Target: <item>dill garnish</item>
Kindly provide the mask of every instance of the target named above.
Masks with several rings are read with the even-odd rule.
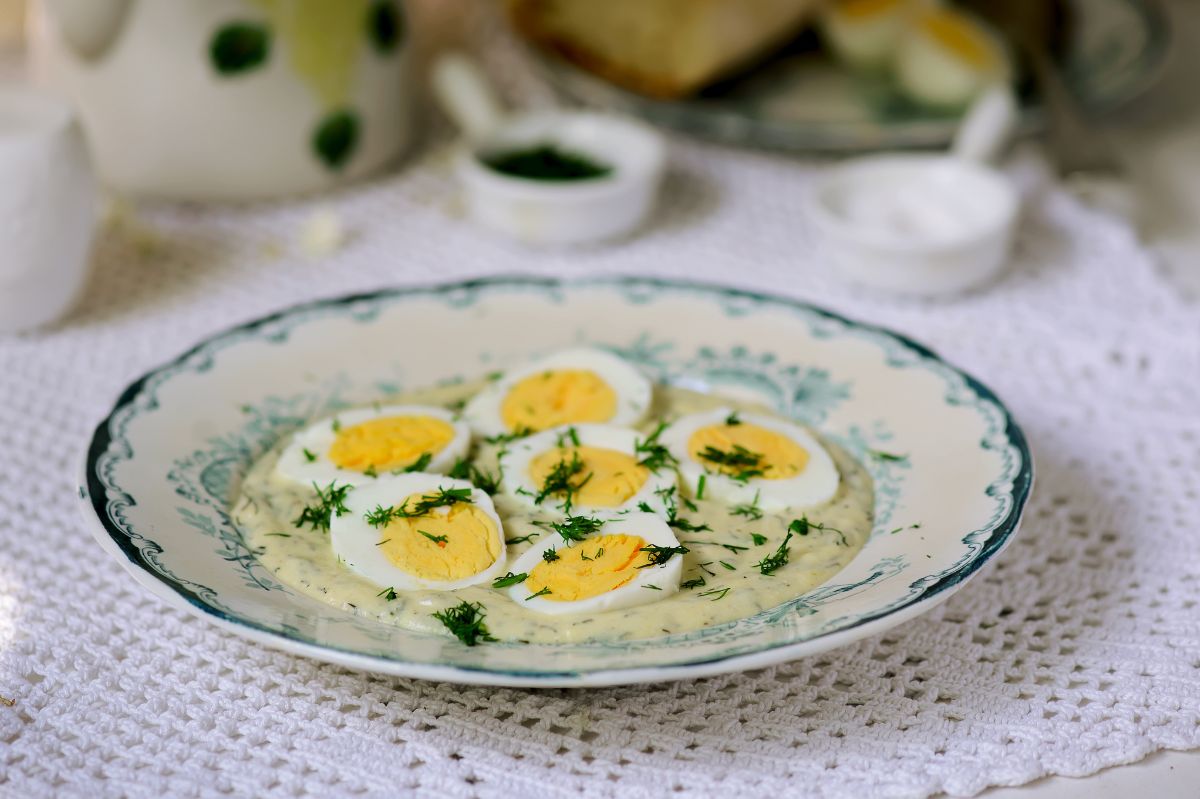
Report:
[[[699,592],[698,596],[711,596],[714,598],[710,601],[717,601],[725,597],[731,589],[730,587],[726,587],[722,588],[714,588],[703,592]]]
[[[500,473],[493,474],[479,468],[467,460],[458,460],[447,474],[451,478],[467,480],[481,490],[490,495],[495,495],[499,488],[501,477]]]
[[[605,522],[600,519],[583,516],[568,516],[563,522],[550,524],[551,528],[559,534],[565,542],[583,541],[588,535],[597,531]]]
[[[533,533],[528,535],[518,537],[508,538],[506,539],[505,543],[509,545],[513,545],[527,542],[541,535],[537,533]]]
[[[432,460],[432,454],[428,452],[424,452],[411,464],[403,468],[404,473],[422,472],[427,468]]]
[[[436,544],[443,545],[448,543],[448,536],[444,535],[436,535],[423,531],[418,530],[417,532],[431,541]]]
[[[553,562],[560,559],[560,557],[555,549],[549,548],[542,552],[542,559],[546,562]]]
[[[732,411],[726,418],[724,422],[726,426],[738,426],[742,424],[742,422],[737,411]]]
[[[902,462],[908,460],[908,454],[897,454],[879,450],[872,449],[868,449],[867,454],[875,459],[887,462]]]
[[[314,483],[313,487],[317,494],[317,502],[305,507],[293,524],[298,527],[311,526],[311,529],[328,532],[332,515],[341,516],[350,511],[345,504],[346,495],[352,486],[348,485],[337,486],[336,482],[332,482],[322,489]]]
[[[573,504],[574,496],[593,476],[589,473],[576,483],[571,480],[581,473],[585,467],[577,452],[573,451],[569,460],[560,460],[546,477],[539,492],[534,498],[535,504],[540,504],[549,497],[555,495],[563,495],[563,511],[569,514]]]
[[[375,527],[385,526],[397,518],[409,518],[422,516],[439,507],[445,507],[464,502],[470,502],[472,490],[467,488],[457,489],[439,489],[437,494],[424,495],[409,508],[408,500],[401,506],[386,507],[379,505],[364,516],[368,524]]]
[[[496,578],[493,582],[493,588],[500,588],[509,587],[521,583],[528,577],[528,573],[523,573],[515,574],[510,571],[503,576]]]
[[[451,633],[467,646],[473,647],[480,641],[496,641],[497,639],[491,636],[484,622],[485,612],[484,607],[478,602],[472,603],[464,601],[453,607],[433,614]]]
[[[676,486],[672,485],[655,491],[663,501],[667,514],[667,522],[670,527],[687,532],[698,532],[712,530],[707,524],[696,525],[688,520],[678,516],[678,510],[679,500]],[[650,506],[646,503],[639,503],[639,509],[645,512],[651,512]],[[690,510],[695,511],[697,506],[684,498],[684,503]]]
[[[647,563],[637,568],[646,568],[651,566],[662,565],[666,563],[676,554],[681,555],[688,553],[690,550],[684,546],[672,547],[666,547],[655,545],[649,545],[641,547],[640,551],[648,553]]]
[[[526,597],[524,601],[528,601],[534,598],[542,596],[551,594],[552,592],[548,586],[543,588],[537,592]]]
[[[705,586],[706,582],[704,577],[700,577],[681,582],[680,587],[682,589],[691,589]]]
[[[393,587],[388,587],[378,593],[376,596],[385,598],[387,602],[393,601],[398,597]]]
[[[758,504],[760,496],[760,492],[756,491],[754,498],[750,503],[737,505],[730,509],[730,514],[736,516],[742,516],[752,521],[760,520],[764,515]]]
[[[302,452],[307,462],[312,462],[316,461],[317,457],[316,453],[314,453],[307,448],[303,448]]]
[[[677,465],[677,460],[665,446],[660,443],[659,439],[662,433],[669,425],[665,422],[659,422],[656,428],[646,439],[635,439],[635,455],[640,456],[638,464],[653,472],[668,466]]]
[[[760,546],[766,543],[768,539],[764,536],[760,534],[756,533],[751,533],[751,537],[753,542],[755,546]]]
[[[731,450],[721,450],[709,445],[697,453],[697,457],[716,465],[725,468],[730,477],[736,481],[744,482],[750,478],[764,475],[764,469],[762,465],[763,455],[752,451],[738,444],[734,444]]]
[[[790,527],[783,541],[773,554],[765,557],[755,565],[763,575],[770,575],[780,568],[788,563],[789,559],[790,549],[788,545],[794,531]],[[805,536],[806,532],[798,534]]]

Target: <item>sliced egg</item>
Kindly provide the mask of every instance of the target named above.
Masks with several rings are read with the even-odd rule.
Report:
[[[1013,68],[1010,55],[1002,39],[982,21],[968,13],[950,8],[934,8],[919,14],[901,39],[895,65],[897,81],[902,91],[916,101],[929,105],[951,108],[963,107],[989,87],[1013,82]]]
[[[596,612],[626,608],[658,601],[676,592],[679,587],[683,556],[676,550],[680,544],[663,518],[651,513],[633,513],[605,523],[583,541],[569,542],[560,538],[533,547],[516,560],[511,569],[514,574],[526,574],[525,580],[508,589],[511,600],[532,611],[551,615]]]
[[[573,349],[558,352],[506,373],[501,379],[487,386],[468,402],[464,410],[464,417],[476,433],[483,436],[539,431],[567,424],[600,423],[619,425],[634,425],[642,419],[650,405],[652,392],[650,381],[636,368],[617,356],[599,349]]]
[[[886,67],[895,55],[900,41],[916,13],[922,8],[932,4],[928,0],[835,0],[824,5],[818,21],[824,38],[837,58],[851,66],[862,69],[878,69]]]
[[[661,436],[661,440],[678,461],[685,490],[693,497],[718,499],[733,504],[756,504],[760,509],[773,512],[789,508],[805,508],[820,505],[832,499],[837,492],[840,480],[837,468],[829,454],[811,434],[796,424],[760,414],[734,413],[727,407],[686,416],[673,423]]]
[[[333,551],[347,566],[381,588],[398,591],[421,590],[453,590],[495,579],[503,570],[507,555],[502,524],[488,495],[465,481],[434,474],[415,473],[385,477],[350,490],[344,504],[348,512],[331,517],[330,534]]]
[[[470,429],[444,408],[410,405],[383,405],[378,407],[348,410],[314,423],[296,434],[289,446],[282,452],[276,467],[277,474],[291,481],[306,486],[327,484],[334,481],[344,484],[358,485],[392,473],[409,469],[434,473],[446,471],[467,454],[470,444]]]
[[[666,513],[662,495],[676,486],[677,478],[673,468],[662,464],[653,469],[641,463],[644,458],[638,451],[639,441],[645,437],[633,430],[606,425],[579,424],[553,428],[512,443],[500,460],[503,491],[517,503],[553,515],[589,515],[607,518],[617,514],[649,509],[656,513]]]

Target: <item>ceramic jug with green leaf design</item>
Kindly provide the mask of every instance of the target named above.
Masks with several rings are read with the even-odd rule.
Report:
[[[79,110],[98,171],[111,187],[134,194],[181,199],[255,199],[318,191],[376,172],[398,159],[412,137],[413,60],[402,0],[42,0],[35,16],[33,42],[35,68],[44,78],[70,95]]]

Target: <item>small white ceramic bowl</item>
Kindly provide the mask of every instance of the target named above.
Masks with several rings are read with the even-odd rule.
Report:
[[[818,236],[819,249],[834,269],[855,282],[897,293],[926,296],[950,295],[980,286],[996,276],[1008,261],[1019,214],[1019,195],[1014,185],[995,169],[969,160],[943,155],[889,155],[855,160],[827,172],[812,189],[809,212]],[[893,213],[897,205],[907,211]]]
[[[484,226],[532,245],[577,245],[594,243],[626,235],[638,227],[652,209],[663,169],[665,147],[660,136],[644,124],[604,113],[548,111],[523,113],[506,120],[481,141],[462,147],[456,160],[471,216]],[[541,180],[506,175],[486,165],[484,157],[545,144],[581,155],[613,169],[609,175],[581,180]]]

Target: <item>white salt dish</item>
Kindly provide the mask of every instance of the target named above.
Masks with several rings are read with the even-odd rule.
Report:
[[[460,55],[444,56],[434,68],[434,89],[446,111],[463,131],[465,141],[455,156],[456,171],[464,188],[470,216],[481,225],[531,245],[559,246],[593,244],[630,234],[644,221],[654,204],[665,161],[665,145],[661,136],[644,124],[625,117],[593,112],[554,110],[505,113],[475,65]],[[584,156],[612,169],[608,175],[580,180],[540,180],[506,175],[487,166],[483,160],[486,156],[547,144]]]
[[[63,316],[72,307],[86,281],[88,258],[96,220],[97,188],[81,135],[69,106],[61,100],[22,86],[0,86],[0,333],[20,331],[47,324]]]
[[[808,208],[817,233],[819,250],[837,272],[856,283],[901,294],[920,296],[947,296],[975,288],[996,277],[1009,260],[1020,209],[1019,193],[1008,177],[988,164],[1011,134],[1015,118],[1015,101],[1006,89],[985,94],[968,115],[949,155],[881,155],[852,160],[829,170],[813,187]]]

